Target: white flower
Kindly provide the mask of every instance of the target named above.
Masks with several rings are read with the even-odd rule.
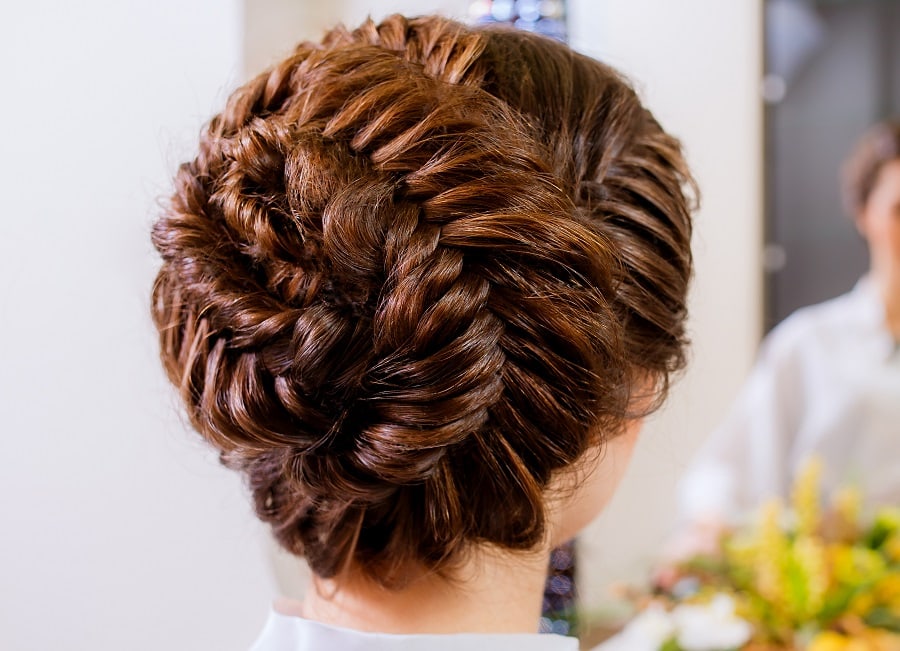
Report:
[[[659,604],[653,603],[628,623],[622,631],[602,644],[596,647],[594,651],[659,651],[662,644],[676,633],[675,625],[672,616]]]
[[[750,624],[735,614],[735,603],[729,596],[720,594],[707,604],[682,604],[673,609],[671,616],[677,631],[677,640],[680,646],[687,651],[726,651],[739,648],[750,639],[752,632]]]
[[[593,651],[658,651],[666,641],[674,637],[685,651],[729,651],[740,648],[750,639],[752,632],[750,624],[735,614],[735,603],[730,596],[719,594],[706,604],[681,604],[668,613],[659,603],[654,603],[629,622],[621,632],[597,647]]]

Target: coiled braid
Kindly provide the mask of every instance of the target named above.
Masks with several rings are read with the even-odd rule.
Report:
[[[288,551],[305,556],[318,576],[332,577],[351,562],[383,585],[400,587],[422,572],[445,570],[474,542],[525,550],[540,542],[545,526],[544,493],[555,471],[569,466],[626,422],[637,377],[652,377],[661,396],[669,373],[683,364],[685,296],[690,270],[690,224],[683,186],[689,179],[676,142],[664,134],[615,73],[552,42],[521,33],[474,30],[444,19],[395,17],[351,31],[333,30],[320,44],[302,43],[290,57],[237,90],[203,133],[197,157],[179,168],[170,207],[153,228],[153,242],[164,260],[154,287],[153,308],[167,374],[180,391],[193,424],[250,483],[257,512]],[[548,60],[561,68],[558,79],[538,75]]]

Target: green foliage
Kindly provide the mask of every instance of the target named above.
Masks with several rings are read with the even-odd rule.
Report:
[[[786,649],[817,647],[813,642],[873,632],[876,636],[900,632],[900,508],[881,509],[868,527],[859,521],[860,496],[851,489],[843,490],[827,510],[818,505],[820,467],[813,465],[801,474],[792,496],[793,511],[786,515],[781,504],[773,501],[762,507],[756,526],[723,535],[718,554],[694,557],[680,566],[681,576],[697,583],[695,597],[713,591],[724,592],[737,600],[739,614],[754,626],[754,642]],[[682,651],[675,640],[670,640],[660,651]],[[673,604],[684,600],[686,595],[673,593],[669,596]]]

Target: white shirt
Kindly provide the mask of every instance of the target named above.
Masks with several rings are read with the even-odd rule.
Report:
[[[576,638],[550,634],[447,634],[405,635],[362,632],[328,625],[295,616],[284,615],[271,611],[264,629],[250,651],[448,651],[578,651],[579,646]]]
[[[704,445],[678,488],[682,515],[693,521],[714,518],[731,520],[746,513],[769,497],[788,495],[794,475],[807,458],[815,454],[824,462],[822,485],[824,498],[840,485],[855,485],[862,491],[864,504],[900,503],[900,350],[885,325],[884,307],[872,282],[864,277],[850,293],[821,304],[799,310],[772,331],[763,344],[756,364],[726,420]]]

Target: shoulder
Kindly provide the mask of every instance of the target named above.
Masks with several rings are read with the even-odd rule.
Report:
[[[828,346],[852,333],[859,316],[859,307],[860,297],[855,290],[824,302],[798,309],[773,329],[767,336],[762,345],[761,354],[769,359],[791,357],[800,354],[805,350],[815,350]]]

